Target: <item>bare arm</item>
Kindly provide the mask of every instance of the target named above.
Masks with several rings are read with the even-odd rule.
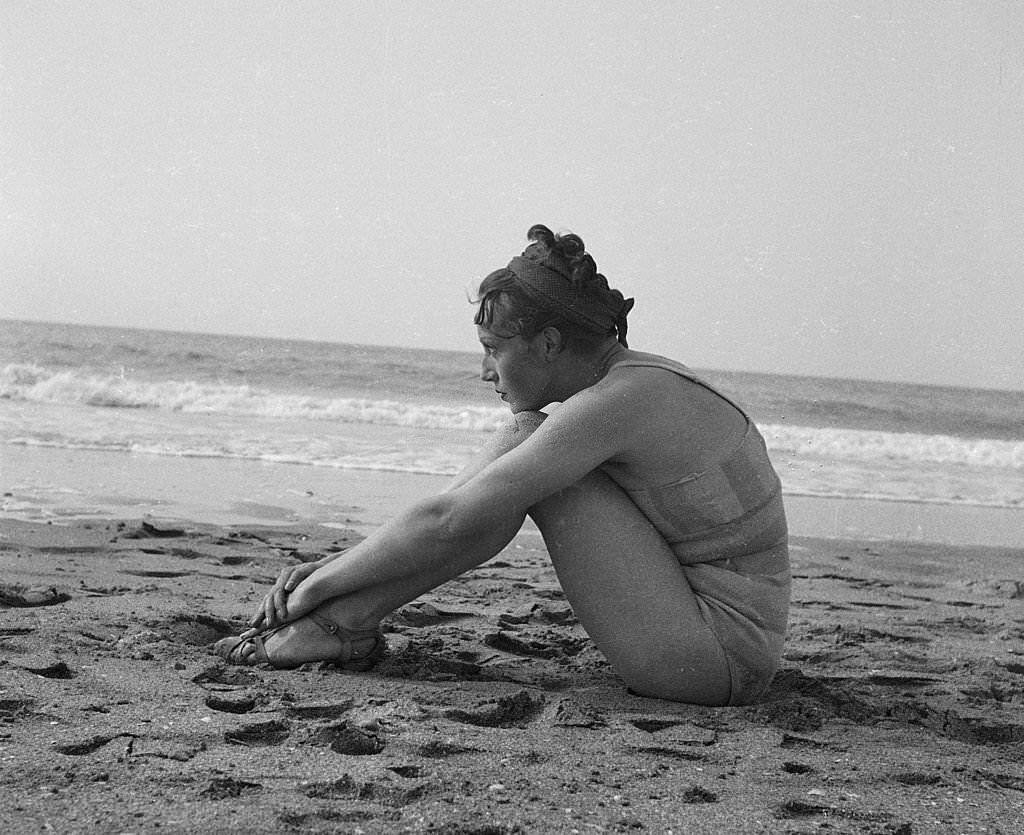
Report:
[[[416,503],[357,545],[318,568],[301,581],[287,601],[287,612],[256,619],[254,626],[274,625],[274,621],[294,619],[316,608],[320,603],[379,583],[420,574],[455,576],[486,561],[504,548],[520,528],[531,505],[578,480],[613,455],[621,447],[624,421],[598,397],[584,392],[564,404],[525,441],[463,481],[458,481],[440,495]]]
[[[311,602],[316,604],[376,584],[424,572],[442,572],[454,576],[489,559],[505,547],[520,528],[525,517],[525,511],[517,513],[510,508],[497,507],[469,514],[459,513],[466,497],[453,490],[419,502],[395,517],[339,558],[321,566],[304,583]]]

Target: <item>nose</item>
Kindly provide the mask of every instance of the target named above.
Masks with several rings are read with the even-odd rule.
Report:
[[[480,376],[482,381],[487,382],[495,382],[498,378],[494,366],[493,360],[489,357],[485,356],[482,362],[481,374]]]

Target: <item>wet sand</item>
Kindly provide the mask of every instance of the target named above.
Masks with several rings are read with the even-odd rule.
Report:
[[[749,707],[705,708],[630,695],[576,623],[535,533],[525,529],[497,558],[394,614],[385,624],[389,653],[371,673],[344,672],[317,663],[292,671],[230,668],[209,652],[211,642],[238,630],[281,567],[350,547],[401,490],[378,479],[347,495],[281,485],[311,507],[284,509],[256,490],[247,506],[221,493],[215,522],[139,510],[121,491],[120,516],[112,494],[90,496],[92,511],[45,501],[25,480],[6,488],[8,507],[0,528],[0,832],[361,832],[516,833],[552,832],[881,833],[1020,832],[1024,811],[1024,556],[1018,549],[917,542],[793,537],[794,596],[784,665],[763,702]],[[198,504],[217,487],[207,481],[190,496]]]

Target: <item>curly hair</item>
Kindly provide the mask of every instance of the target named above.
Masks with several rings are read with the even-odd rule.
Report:
[[[476,300],[479,305],[474,321],[477,325],[531,338],[548,326],[558,329],[567,345],[582,351],[595,349],[610,336],[616,336],[625,346],[626,318],[633,300],[624,300],[620,292],[610,289],[606,278],[598,272],[596,262],[586,250],[583,239],[573,233],[555,234],[548,227],[537,224],[528,229],[527,238],[532,242],[521,257],[514,258],[508,267],[494,271],[481,282]],[[537,283],[546,285],[546,293]]]

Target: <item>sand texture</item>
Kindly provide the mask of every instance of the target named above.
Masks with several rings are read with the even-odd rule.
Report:
[[[314,524],[233,527],[134,520],[61,523],[0,521],[0,832],[343,832],[530,833],[541,832],[1020,833],[1024,824],[1024,559],[1019,551],[917,544],[794,539],[794,606],[785,663],[764,702],[751,707],[705,708],[634,697],[625,690],[575,621],[535,534],[523,533],[496,559],[398,612],[385,623],[390,652],[372,673],[354,673],[314,664],[292,671],[228,667],[209,652],[213,640],[237,632],[281,567],[351,546],[358,533]]]

